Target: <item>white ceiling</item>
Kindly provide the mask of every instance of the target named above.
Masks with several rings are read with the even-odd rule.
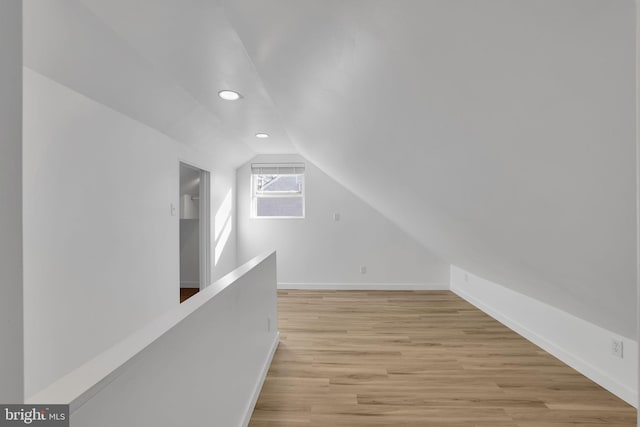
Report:
[[[295,152],[273,105],[239,39],[223,13],[220,2],[205,0],[147,0],[141,1],[119,0],[59,0],[25,2],[25,47],[24,62],[26,66],[191,146],[224,158],[235,168],[257,153]],[[233,89],[245,96],[242,100],[231,102],[221,100],[216,93],[223,89]],[[267,132],[272,136],[266,141],[255,138],[255,132]]]
[[[626,0],[100,0],[25,1],[25,65],[182,142],[217,156],[234,168],[258,153],[285,153],[298,151],[443,258],[472,272],[549,303],[629,337],[635,337],[635,46],[634,1]],[[215,94],[226,87],[240,91],[245,99],[235,103],[222,102]],[[268,142],[257,141],[253,134],[264,131],[272,135]]]
[[[293,143],[304,155],[422,242],[454,264],[630,337],[635,337],[635,190],[634,145],[635,38],[634,1],[560,0],[229,0],[224,3],[228,15],[279,112]]]
[[[201,171],[192,167],[180,163],[180,196],[187,194],[199,196],[200,186]]]

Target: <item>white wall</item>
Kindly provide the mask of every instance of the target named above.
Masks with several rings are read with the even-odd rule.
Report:
[[[147,347],[133,365],[71,415],[71,424],[75,427],[121,427],[192,426],[246,426],[277,344],[276,255],[272,254],[216,295],[211,298],[200,308]],[[209,296],[209,291],[217,291],[215,285],[192,298],[188,303],[195,304]],[[271,329],[267,328],[271,318]]]
[[[191,161],[212,172],[214,176],[226,174],[204,156],[139,123],[35,72],[25,68],[24,87],[24,133],[25,328],[26,395],[30,396],[62,375],[90,359],[179,302],[178,224],[179,188],[179,160]],[[234,247],[225,249],[224,261],[213,268],[215,278],[235,265]],[[226,177],[215,182],[214,193],[230,191],[233,180],[232,171]],[[175,206],[175,216],[171,215],[171,203]]]
[[[421,245],[310,162],[296,155],[260,155],[237,170],[238,205],[238,260],[244,261],[266,250],[278,250],[278,280],[280,286],[304,285],[335,285],[388,283],[399,284],[446,285],[448,278],[448,265],[425,249]],[[306,163],[305,180],[306,217],[302,219],[250,219],[250,166],[252,162],[301,162]],[[367,268],[367,274],[361,274],[359,268],[364,264]],[[333,221],[333,213],[340,213],[340,221]]]
[[[469,273],[453,265],[451,271],[451,289],[460,296],[575,369],[632,405],[637,405],[638,387],[637,376],[638,342],[569,314],[550,305]],[[621,340],[623,344],[623,358],[619,358],[611,354],[612,339]]]
[[[278,343],[276,280],[276,254],[261,255],[241,266],[179,306],[175,307],[104,353],[61,379],[29,401],[70,404],[71,425],[75,427],[126,426],[213,426],[238,427],[247,425]]]
[[[218,165],[212,172],[212,177],[211,216],[210,220],[211,230],[211,259],[213,266],[211,271],[212,281],[219,279],[230,271],[236,268],[241,260],[237,260],[236,207],[235,203],[236,195],[236,181],[235,170],[223,169]],[[220,229],[224,231],[217,233]]]
[[[211,172],[211,228],[226,196],[235,190],[235,167],[247,157],[247,148],[220,138],[220,134],[210,130],[212,116],[166,73],[166,69],[144,56],[151,52],[137,51],[78,0],[47,2],[24,0],[24,180],[25,396],[30,396],[92,358],[179,302],[179,164],[180,160]],[[235,228],[231,229],[226,245],[212,268],[213,281],[236,267]],[[189,52],[189,58],[198,56],[199,49],[207,49],[206,43]],[[179,33],[170,37],[177,43],[189,44]],[[181,11],[185,4],[172,2],[170,6]],[[234,209],[229,212],[233,226]],[[171,203],[175,208],[175,217],[171,213]],[[193,6],[187,12],[197,14]]]
[[[228,13],[281,114],[289,134],[300,153],[447,261],[630,338],[636,337],[635,220],[635,1],[567,0],[469,0],[306,2],[291,0],[227,0]]]
[[[2,344],[0,354],[0,402],[9,403],[23,403],[23,325],[22,224],[22,89],[22,8],[20,0],[8,0],[0,2],[0,82],[0,260],[0,340]]]

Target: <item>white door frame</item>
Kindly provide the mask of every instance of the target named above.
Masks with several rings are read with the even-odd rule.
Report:
[[[200,172],[199,199],[199,289],[202,290],[211,284],[211,202],[211,186],[210,171],[204,169],[188,161],[183,160],[179,160],[178,165],[178,187],[180,187],[180,167],[184,166]],[[180,249],[178,248],[179,257],[180,255]]]
[[[200,248],[199,252],[200,258],[200,290],[206,288],[211,282],[211,193],[210,172],[200,168],[200,193],[199,214],[200,218],[199,237]]]

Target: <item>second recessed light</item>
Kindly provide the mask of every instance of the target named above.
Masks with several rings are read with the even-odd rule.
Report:
[[[256,133],[255,136],[256,138],[263,139],[269,138],[269,134],[265,133]]]
[[[219,97],[225,100],[232,101],[234,101],[240,99],[241,97],[240,93],[230,90],[222,90],[218,92]]]

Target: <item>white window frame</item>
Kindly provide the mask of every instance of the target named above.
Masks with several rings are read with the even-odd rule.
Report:
[[[305,183],[306,181],[304,164],[294,163],[289,164],[251,164],[251,189],[250,193],[251,197],[251,210],[250,217],[253,219],[305,219],[306,211],[306,198]],[[302,198],[302,216],[257,216],[257,202],[259,198]],[[265,194],[259,195],[257,190],[258,184],[257,176],[261,175],[301,176],[301,193],[288,191],[274,192],[270,194]]]

